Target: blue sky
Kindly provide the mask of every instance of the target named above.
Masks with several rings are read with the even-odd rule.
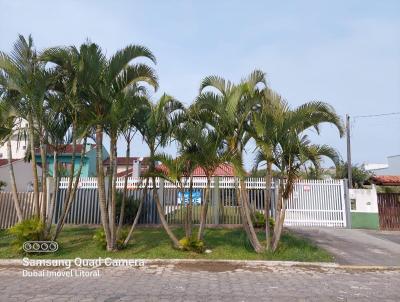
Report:
[[[170,94],[189,105],[197,95],[200,81],[206,75],[217,74],[236,82],[256,68],[265,71],[270,87],[282,94],[294,107],[311,100],[321,100],[331,103],[342,117],[347,113],[354,116],[394,112],[400,112],[400,1],[193,1],[10,1],[0,0],[0,50],[9,51],[18,34],[32,34],[38,49],[58,45],[78,45],[88,38],[99,44],[110,54],[130,43],[143,44],[150,48],[157,57],[158,63],[156,67],[160,80],[160,90],[153,97],[157,98],[163,91]],[[370,162],[386,162],[386,156],[400,154],[400,114],[382,118],[357,118],[353,120],[352,135],[353,161],[357,163]],[[315,142],[331,144],[345,156],[345,139],[340,139],[335,129],[325,126],[320,137],[313,136]],[[147,150],[138,137],[132,145],[134,155],[146,156]],[[250,146],[246,158],[247,167],[251,167],[252,159]],[[120,156],[125,152],[120,143]],[[168,151],[173,152],[172,146]]]

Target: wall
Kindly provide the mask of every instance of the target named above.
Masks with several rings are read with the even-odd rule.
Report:
[[[14,162],[13,163],[14,172],[17,185],[17,192],[28,192],[28,183],[33,183],[33,173],[31,163],[26,162],[22,159]],[[11,191],[11,181],[9,173],[9,165],[7,164],[0,167],[0,180],[6,181],[7,185],[4,189],[5,193]],[[39,178],[41,175],[41,168],[37,167]]]
[[[377,193],[375,187],[371,189],[350,189],[349,192],[350,202],[351,220],[351,224],[352,228],[379,229],[379,220],[377,198]]]

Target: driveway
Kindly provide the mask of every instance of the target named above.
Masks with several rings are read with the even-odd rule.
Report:
[[[303,237],[307,238],[314,242],[319,246],[327,250],[334,256],[337,263],[349,265],[366,265],[389,266],[400,266],[400,232],[395,230],[394,232],[369,230],[351,229],[318,228],[291,228],[291,230]]]
[[[58,302],[67,301],[101,301],[105,302],[122,301],[224,301],[232,302],[239,301],[354,301],[400,301],[400,270],[378,270],[312,266],[300,265],[291,267],[276,265],[240,265],[229,263],[194,263],[192,264],[182,264],[146,265],[140,268],[117,267],[99,268],[99,275],[95,277],[23,277],[23,267],[0,267],[0,301],[16,302],[25,301],[35,302],[54,301]],[[44,268],[30,269],[38,272]]]

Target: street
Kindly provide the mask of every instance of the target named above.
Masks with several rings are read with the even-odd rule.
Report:
[[[194,263],[158,264],[151,263],[139,268],[122,267],[98,268],[99,275],[81,271],[80,276],[64,277],[23,277],[23,271],[27,268],[19,266],[0,266],[0,301],[109,301],[230,301],[385,301],[400,301],[400,269],[383,269],[314,266],[304,265],[287,266],[263,264],[243,264],[220,262],[201,262]],[[64,269],[50,268],[47,273],[60,272]],[[32,270],[44,270],[42,268],[28,269]]]

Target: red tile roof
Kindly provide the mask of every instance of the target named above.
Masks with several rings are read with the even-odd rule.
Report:
[[[225,163],[217,167],[213,173],[212,176],[226,177],[230,176],[234,176],[234,169],[232,165]],[[206,175],[204,171],[201,167],[196,167],[194,171],[193,172],[193,176],[196,177],[205,177]],[[168,169],[169,168],[165,167],[162,163],[155,168],[161,172],[163,172],[168,173]]]
[[[400,186],[400,175],[398,176],[373,176],[372,179],[373,182],[378,185],[395,186]]]
[[[10,162],[9,161],[8,159],[0,159],[0,166],[6,165]],[[20,159],[12,159],[12,162],[19,161],[17,160],[22,160]]]

